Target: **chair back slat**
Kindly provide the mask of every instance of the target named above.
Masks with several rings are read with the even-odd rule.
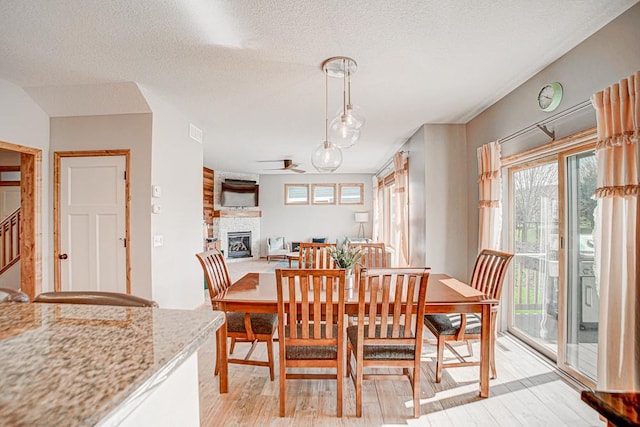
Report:
[[[369,294],[369,310],[368,319],[374,319],[374,321],[368,323],[368,329],[367,336],[375,336],[375,320],[377,316],[377,311],[378,307],[377,302],[378,298],[377,294],[379,289],[378,284],[380,277],[372,277],[368,284]],[[359,276],[362,284],[362,270]],[[367,294],[359,294],[359,300],[362,296]],[[364,300],[363,302],[362,308],[364,312]],[[365,284],[365,290],[367,287]],[[360,306],[359,309],[360,312]]]
[[[335,261],[330,257],[329,248],[330,248],[336,245],[325,243],[301,243],[299,248],[300,254],[299,258],[300,260],[300,268],[308,269],[312,268],[319,269],[330,269],[337,268]]]
[[[426,292],[429,273],[429,268],[414,268],[370,269],[365,268],[360,271],[358,318],[358,334],[365,339],[358,341],[358,347],[363,346],[365,342],[378,343],[386,338],[392,344],[406,344],[408,338],[412,343],[421,348],[422,338],[422,321],[414,322],[413,318],[416,314],[419,320],[424,315]]]
[[[341,328],[344,316],[344,291],[345,269],[276,269],[276,276],[278,299],[279,325],[282,324],[282,329],[279,333],[281,338],[285,340],[286,345],[309,345],[314,342],[319,342],[326,346],[328,342],[334,342],[338,338],[334,332],[335,325]],[[289,335],[285,336],[284,324],[288,325]]]
[[[417,309],[412,302],[410,298],[413,295],[415,301],[416,280],[416,276],[402,276],[398,278],[398,282],[407,281],[406,286],[407,287],[405,304],[406,303],[405,315],[405,319],[409,319],[410,323],[414,313]],[[407,328],[405,324],[404,333],[404,337],[409,337],[411,334],[410,328]],[[422,306],[424,312],[424,302]]]
[[[310,291],[309,277],[305,276],[299,277],[300,283],[301,310],[302,338],[307,340],[309,337],[309,324],[310,320],[309,301],[309,289]],[[293,294],[289,296],[289,305],[297,304],[296,291]],[[289,319],[289,323],[295,330],[295,319]],[[290,277],[289,280],[293,279],[295,283],[295,278]]]
[[[394,304],[393,309],[393,319],[392,336],[399,336],[400,327],[402,320],[402,306],[399,304]],[[394,297],[394,301],[398,301],[402,300],[403,286],[396,286]]]
[[[513,255],[508,253],[485,249],[480,252],[477,258],[472,275],[470,286],[482,292],[489,297],[493,299],[499,299],[507,269]]]
[[[202,266],[209,291],[210,298],[212,303],[224,296],[224,294],[231,285],[231,281],[226,263],[224,259],[224,255],[219,250],[216,249],[196,254],[196,255]]]
[[[295,277],[289,277],[287,281],[290,296],[293,296],[295,302],[296,284]],[[297,304],[292,304],[290,299],[288,304],[289,310],[289,319],[297,319],[298,317]],[[297,329],[295,328],[291,332],[291,338],[297,338]],[[281,314],[279,309],[280,319],[285,319],[284,310]],[[303,288],[305,284],[300,284],[301,288]],[[302,280],[306,281],[306,277]]]
[[[384,243],[364,243],[357,245],[362,249],[363,253],[361,260],[362,266],[366,268],[386,268],[387,266],[386,248]]]
[[[381,302],[380,319],[380,325],[386,325],[388,321],[389,317],[389,307],[391,286],[390,285],[391,276],[383,276],[383,281]],[[387,332],[385,327],[381,332],[381,338],[386,338]]]

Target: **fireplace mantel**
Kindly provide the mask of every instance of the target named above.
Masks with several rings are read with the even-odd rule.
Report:
[[[219,218],[223,217],[228,218],[232,218],[237,217],[242,218],[261,217],[262,212],[259,210],[232,209],[231,209],[229,210],[217,210],[213,212],[213,218]]]

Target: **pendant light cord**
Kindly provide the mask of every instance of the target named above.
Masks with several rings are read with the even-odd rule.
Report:
[[[348,90],[347,88],[348,100],[347,105],[350,106],[351,106],[351,75],[350,66],[347,72],[348,80]],[[345,112],[346,114],[346,109]]]
[[[328,129],[329,125],[328,118],[328,72],[326,68],[325,69],[325,146],[328,142]]]
[[[343,66],[343,115],[346,115],[346,109],[347,103],[346,99],[347,87],[347,70],[349,67],[348,62],[344,59],[342,60]]]

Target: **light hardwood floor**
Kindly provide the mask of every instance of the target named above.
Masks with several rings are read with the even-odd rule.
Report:
[[[344,378],[344,417],[335,417],[335,381],[292,380],[287,383],[287,418],[278,417],[279,388],[278,377],[271,383],[267,368],[237,365],[229,365],[229,393],[220,395],[218,391],[218,378],[213,375],[215,360],[215,342],[213,338],[199,350],[200,415],[202,426],[333,426],[337,425],[354,426],[553,426],[603,426],[596,413],[579,399],[579,391],[561,377],[553,367],[508,336],[499,337],[496,349],[498,378],[491,381],[491,398],[483,399],[478,398],[478,367],[445,369],[442,384],[434,384],[435,346],[427,345],[423,354],[421,391],[422,401],[421,408],[422,416],[418,419],[412,418],[411,387],[407,381],[385,381],[365,382],[363,393],[363,418],[355,418],[355,393],[351,379]],[[250,261],[228,264],[233,281],[247,272],[270,271],[276,267],[277,262]],[[260,344],[253,357],[266,358],[265,346]],[[249,345],[237,345],[235,352],[243,355]],[[478,345],[474,344],[475,355],[479,353]]]

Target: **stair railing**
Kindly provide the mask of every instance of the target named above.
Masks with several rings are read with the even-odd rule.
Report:
[[[18,208],[0,223],[0,275],[16,263],[20,258],[20,208]]]

